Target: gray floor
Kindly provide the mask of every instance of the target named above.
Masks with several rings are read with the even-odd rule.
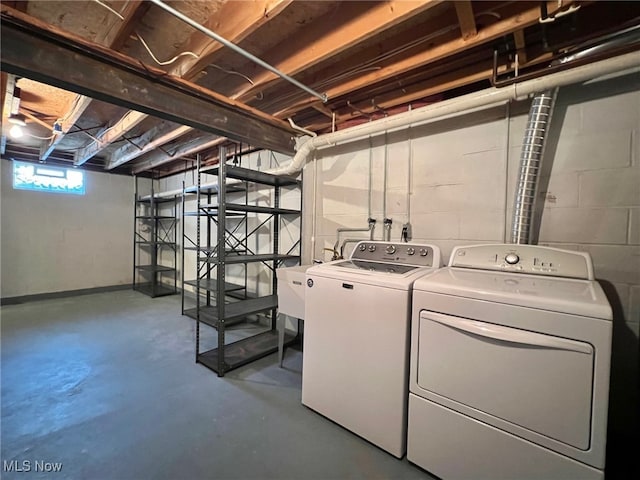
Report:
[[[194,321],[180,315],[180,296],[151,299],[134,291],[119,291],[1,307],[1,383],[2,391],[1,456],[4,471],[13,460],[30,473],[2,472],[2,478],[109,479],[290,478],[294,479],[395,478],[426,480],[432,477],[404,459],[400,461],[301,405],[301,352],[289,349],[283,369],[278,368],[275,354],[231,372],[223,379],[194,361]],[[60,473],[35,472],[36,462],[62,462]]]

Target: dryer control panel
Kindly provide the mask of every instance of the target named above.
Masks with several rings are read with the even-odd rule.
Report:
[[[449,267],[455,267],[503,271],[561,277],[576,278],[590,280],[594,279],[592,260],[589,253],[566,250],[534,245],[497,244],[489,245],[476,245],[456,247],[453,251],[449,263]]]
[[[411,265],[424,267],[441,266],[441,260],[440,251],[438,247],[432,245],[409,243],[398,243],[378,241],[362,241],[357,244],[353,250],[350,259],[355,260],[371,261],[396,264]]]

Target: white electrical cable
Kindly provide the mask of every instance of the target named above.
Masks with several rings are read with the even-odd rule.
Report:
[[[117,16],[122,20],[124,21],[124,17],[117,11],[113,9],[113,8],[99,0],[93,0]]]
[[[197,59],[200,57],[193,52],[189,51],[182,52],[171,59],[166,61],[160,61],[154,54],[141,35],[136,32],[135,34],[154,61],[159,65],[163,66],[171,64],[183,56],[188,55],[193,57]]]

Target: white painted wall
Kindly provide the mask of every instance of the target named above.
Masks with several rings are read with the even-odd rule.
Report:
[[[316,151],[317,162],[308,162],[304,170],[305,264],[314,259],[329,260],[338,227],[366,227],[368,214],[369,159],[371,154],[373,191],[371,215],[377,219],[376,239],[382,239],[384,167],[385,149],[387,157],[387,180],[386,215],[393,219],[392,239],[399,242],[402,226],[410,217],[414,241],[434,243],[442,249],[446,259],[455,245],[508,241],[515,185],[529,102],[518,102],[508,106],[404,130],[377,137],[366,140]],[[614,310],[614,327],[610,422],[613,429],[631,435],[638,430],[638,338],[640,326],[640,73],[635,73],[560,89],[544,162],[539,207],[539,244],[586,251],[592,255],[596,274],[608,294]],[[366,238],[367,233],[355,234],[348,237]]]
[[[2,159],[1,164],[1,298],[127,284],[132,282],[133,201],[134,185],[131,177],[85,171],[86,192],[84,196],[17,190],[12,188],[12,162]]]
[[[249,188],[247,201],[244,193],[228,193],[228,202],[264,206],[274,205],[274,188],[251,183]],[[264,171],[288,163],[292,158],[283,155],[266,151],[262,151],[242,156],[241,167]],[[246,268],[248,290],[261,296],[271,294],[271,271],[260,263],[249,263]],[[280,219],[279,248],[281,254],[291,248],[300,237],[300,217],[291,217],[287,216]],[[270,253],[273,248],[272,220],[250,237],[248,245],[254,253]],[[155,189],[160,192],[181,189],[183,182],[187,187],[197,184],[194,171],[161,179]],[[284,208],[300,209],[300,190],[292,187],[283,187],[281,191],[280,206]],[[185,216],[181,221],[178,236],[178,244],[181,245],[183,241],[181,230],[184,225],[185,236],[196,242],[198,216]],[[196,278],[196,251],[185,250],[184,261],[185,280],[192,280]],[[241,265],[227,267],[227,281],[244,284],[245,267]],[[269,216],[262,214],[250,214],[248,218],[248,231],[252,230]],[[185,212],[192,212],[196,210],[196,195],[188,195],[185,202]],[[200,221],[201,236],[199,244],[206,245],[207,220],[201,216]],[[203,173],[201,181],[203,184],[216,182],[217,176]],[[211,245],[216,243],[216,225],[211,222]],[[235,235],[240,239],[245,231],[242,226]],[[212,194],[211,203],[217,204],[217,196]],[[182,268],[180,255],[178,261],[178,269]],[[228,225],[235,225],[233,220],[228,220]],[[193,291],[192,287],[186,285],[186,290]],[[207,203],[207,199],[203,196],[202,203]],[[184,245],[190,245],[188,239]],[[293,266],[296,262],[287,262]],[[215,269],[211,275],[215,278]]]

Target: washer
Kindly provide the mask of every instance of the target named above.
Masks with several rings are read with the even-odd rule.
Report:
[[[604,479],[606,431],[612,330],[612,310],[600,286],[594,279],[591,258],[585,253],[528,245],[478,245],[454,248],[448,267],[415,282],[413,300],[408,442],[407,458],[442,479]]]
[[[406,429],[409,361],[409,331],[412,285],[416,279],[441,265],[439,248],[432,245],[369,241],[357,243],[349,260],[340,260],[314,266],[306,272],[305,325],[302,383],[302,403],[399,458],[406,453]]]

